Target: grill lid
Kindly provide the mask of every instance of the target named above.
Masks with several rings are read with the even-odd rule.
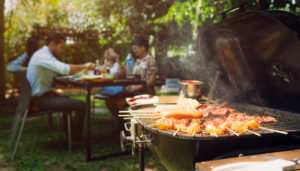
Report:
[[[198,53],[207,71],[209,78],[212,78],[218,69],[222,72],[220,80],[218,80],[215,97],[217,98],[232,101],[263,105],[269,105],[272,107],[279,107],[279,104],[286,104],[284,109],[292,110],[300,112],[296,104],[299,104],[300,90],[300,42],[299,38],[300,26],[300,18],[287,12],[277,11],[260,11],[244,13],[221,22],[204,28],[199,31],[197,41],[197,47]]]

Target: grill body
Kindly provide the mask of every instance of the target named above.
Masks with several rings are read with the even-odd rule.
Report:
[[[180,133],[175,136],[173,134],[176,130],[170,130],[164,131],[160,130],[155,127],[151,127],[147,126],[154,123],[155,119],[139,119],[137,120],[142,127],[149,143],[148,147],[158,157],[165,167],[171,170],[193,170],[196,162],[208,160],[232,157],[238,157],[240,154],[245,155],[256,154],[268,152],[272,152],[300,148],[300,141],[298,137],[300,134],[300,114],[280,110],[247,104],[232,103],[228,106],[235,109],[238,112],[245,112],[249,114],[261,114],[269,116],[272,116],[279,121],[276,123],[268,123],[262,124],[262,126],[282,131],[288,132],[288,135],[284,135],[263,130],[255,131],[261,134],[261,138],[250,133],[242,134],[240,136],[228,135],[223,135],[216,137],[210,135],[198,134],[192,136],[184,133]],[[155,107],[150,104],[145,105],[138,105],[131,108],[132,110],[147,109],[151,109]]]

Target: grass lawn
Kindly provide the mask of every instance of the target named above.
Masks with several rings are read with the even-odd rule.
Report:
[[[8,145],[11,129],[14,114],[8,106],[4,107],[0,107],[0,170],[99,170],[103,171],[110,170],[139,170],[138,162],[130,155],[122,156],[108,159],[100,161],[88,162],[85,161],[85,148],[81,147],[73,148],[71,153],[68,152],[63,125],[61,119],[61,131],[57,131],[57,115],[53,115],[53,125],[49,127],[48,120],[48,115],[27,119],[16,156],[15,160],[11,160],[11,156],[13,148]],[[92,152],[93,156],[103,155],[112,152],[120,152],[120,145],[119,134],[111,134],[110,132],[116,122],[106,108],[104,101],[97,100],[96,111],[92,118],[92,129],[93,141],[95,142],[92,147]],[[158,159],[148,150],[145,153],[145,170],[157,170],[162,171],[166,170],[160,163]],[[84,100],[85,96],[72,96],[72,98]],[[126,149],[131,150],[130,145]]]

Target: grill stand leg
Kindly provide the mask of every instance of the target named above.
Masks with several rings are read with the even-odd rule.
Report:
[[[142,143],[140,146],[139,144],[139,161],[140,171],[144,171],[144,147]]]

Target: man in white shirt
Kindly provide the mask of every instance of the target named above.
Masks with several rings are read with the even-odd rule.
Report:
[[[74,100],[64,96],[59,95],[52,90],[53,78],[57,73],[64,75],[74,74],[83,70],[92,70],[95,68],[95,64],[89,62],[84,64],[79,65],[67,64],[58,60],[57,58],[61,57],[65,50],[65,44],[66,38],[62,35],[54,32],[49,34],[46,41],[46,45],[34,53],[32,57],[29,62],[26,76],[31,86],[32,90],[32,105],[39,110],[59,110],[69,112],[74,111],[76,112],[75,117],[74,124],[72,124],[72,140],[76,141],[81,139],[85,112],[85,103],[81,101]]]

